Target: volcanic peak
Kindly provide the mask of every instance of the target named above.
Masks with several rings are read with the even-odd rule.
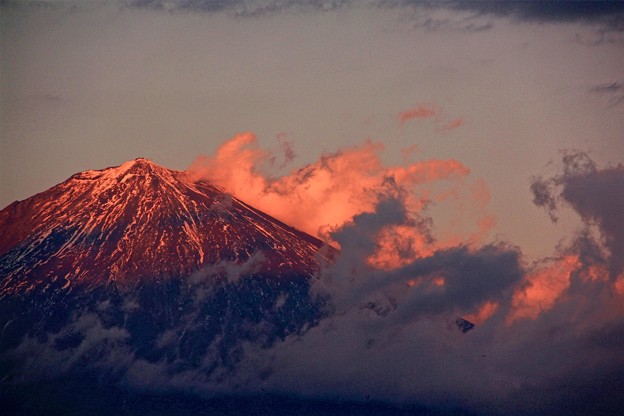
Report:
[[[227,194],[205,181],[193,181],[186,172],[167,169],[144,158],[139,158],[114,167],[98,170],[90,170],[75,174],[66,181],[28,199],[12,204],[0,212],[0,231],[4,237],[0,244],[0,289],[0,295],[9,288],[31,287],[55,282],[65,288],[72,282],[98,284],[114,281],[136,281],[144,278],[189,275],[195,270],[228,262],[243,264],[260,253],[264,257],[263,270],[277,277],[293,274],[313,276],[319,268],[319,262],[327,261],[321,241],[287,225]]]
[[[143,175],[150,175],[154,174],[159,175],[167,174],[167,172],[178,172],[160,166],[146,158],[137,158],[133,160],[125,162],[118,166],[95,170],[88,170],[74,174],[69,179],[84,180],[90,180],[103,178],[106,179],[114,179],[122,177],[124,174]]]

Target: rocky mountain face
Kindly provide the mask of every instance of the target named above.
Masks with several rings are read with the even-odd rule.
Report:
[[[13,203],[0,212],[0,375],[3,380],[41,380],[57,373],[67,374],[91,371],[112,360],[118,360],[116,369],[137,361],[157,366],[170,374],[196,370],[207,377],[234,367],[244,352],[245,344],[268,346],[289,334],[304,331],[322,317],[324,299],[310,295],[310,286],[320,269],[336,255],[335,250],[315,238],[285,224],[225,193],[209,183],[192,181],[185,172],[166,169],[144,159],[137,159],[112,168],[80,172],[66,181],[28,199]],[[115,358],[122,350],[125,358]]]
[[[142,279],[186,276],[200,268],[225,262],[244,263],[257,254],[264,256],[261,271],[280,277],[294,274],[312,276],[318,271],[319,262],[327,261],[320,241],[279,221],[228,195],[208,183],[191,181],[184,172],[165,169],[145,159],[137,159],[114,168],[78,173],[59,185],[26,200],[13,203],[0,212],[0,274],[2,278],[1,295],[31,291],[41,285],[59,286],[68,290],[85,285],[91,287],[108,284],[128,285]]]

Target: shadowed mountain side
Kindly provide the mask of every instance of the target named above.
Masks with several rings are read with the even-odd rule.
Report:
[[[166,372],[181,373],[194,369],[209,377],[217,370],[228,373],[243,355],[246,342],[264,348],[289,334],[304,331],[322,317],[323,298],[309,296],[310,281],[337,252],[317,239],[284,224],[205,182],[193,182],[182,172],[165,169],[145,159],[137,159],[113,168],[79,173],[64,182],[26,200],[13,203],[0,213],[0,324],[1,380],[48,380],[62,374],[81,374],[111,363],[103,377],[116,380],[116,372],[128,370],[135,362],[166,367]]]

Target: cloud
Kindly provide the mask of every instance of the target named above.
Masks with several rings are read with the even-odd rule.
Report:
[[[260,361],[271,366],[271,376],[260,383],[266,388],[300,394],[355,398],[372,397],[389,400],[410,400],[447,410],[455,406],[482,414],[505,414],[512,407],[517,414],[552,414],[563,410],[582,415],[602,409],[607,412],[624,408],[622,400],[613,396],[618,389],[596,389],[597,385],[622,385],[624,359],[618,351],[623,327],[621,304],[624,293],[624,274],[611,280],[606,257],[601,256],[599,244],[585,231],[571,243],[558,249],[553,257],[528,265],[523,262],[521,250],[503,242],[470,248],[463,245],[439,248],[390,269],[377,268],[368,261],[379,245],[379,237],[387,227],[408,226],[427,229],[427,223],[411,219],[404,196],[390,182],[372,211],[359,214],[331,234],[344,250],[336,263],[323,273],[315,290],[327,291],[334,313],[304,334],[290,338],[272,348]],[[604,220],[622,214],[609,209],[619,197],[620,168],[600,169],[584,155],[570,152],[564,159],[564,169],[551,186],[564,186],[559,197],[553,197],[557,206],[563,202],[597,224],[600,235],[608,241],[619,228],[609,229]],[[479,322],[475,328],[465,334],[454,323],[460,315]],[[580,179],[602,182],[596,187],[581,186],[576,182]],[[578,402],[569,403],[571,391],[578,393]],[[582,200],[590,207],[578,206]]]
[[[307,216],[328,221],[317,232],[340,245],[342,253],[310,283],[266,280],[254,276],[264,258],[259,252],[243,264],[222,263],[194,274],[185,285],[120,294],[124,299],[105,301],[41,337],[27,337],[9,356],[24,363],[18,370],[36,379],[81,368],[84,359],[95,356],[96,367],[130,388],[170,392],[188,391],[202,396],[273,393],[325,399],[380,400],[423,405],[450,413],[455,408],[479,414],[515,414],[526,415],[614,413],[622,410],[624,359],[620,350],[624,332],[623,214],[624,172],[623,166],[600,167],[583,152],[564,153],[561,172],[533,180],[534,202],[554,213],[569,207],[579,214],[586,224],[571,240],[560,243],[551,256],[528,265],[520,247],[504,241],[484,241],[465,233],[456,239],[438,237],[429,204],[460,200],[473,208],[456,212],[480,219],[486,229],[489,193],[483,180],[470,180],[468,167],[455,160],[431,160],[386,167],[379,156],[384,147],[371,142],[323,156],[318,160],[282,176],[270,175],[272,153],[259,147],[253,133],[242,133],[225,142],[214,155],[199,158],[188,171],[198,180],[207,179],[237,195],[242,194],[278,213],[296,210],[297,225],[308,226]],[[299,327],[288,322],[311,310],[318,314]],[[461,317],[477,325],[465,333],[456,323]]]
[[[435,124],[435,131],[439,133],[445,133],[458,128],[462,126],[464,122],[464,117],[459,117],[449,120],[449,117],[441,109],[436,106],[420,104],[410,108],[399,112],[397,115],[398,120],[401,125],[414,120],[425,119],[433,119]]]
[[[18,364],[8,374],[4,374],[4,378],[15,378],[19,380],[44,380],[52,378],[60,374],[76,371],[85,373],[95,368],[101,370],[105,374],[109,374],[127,365],[133,358],[127,345],[130,335],[126,329],[122,327],[106,325],[96,313],[87,312],[82,314],[76,311],[67,324],[63,326],[57,331],[37,337],[26,336],[19,345],[1,356],[2,361],[9,360],[13,365]]]
[[[118,7],[159,11],[206,14],[224,13],[234,17],[251,18],[297,12],[328,12],[358,7],[389,9],[399,9],[402,17],[410,15],[412,20],[420,27],[430,30],[446,29],[468,32],[480,32],[492,29],[495,25],[487,18],[492,17],[507,18],[522,22],[557,23],[579,23],[597,26],[601,38],[598,42],[613,41],[621,42],[621,37],[614,37],[610,34],[621,34],[624,30],[624,7],[620,1],[567,1],[563,0],[545,1],[516,1],[512,0],[490,1],[468,1],[460,0],[438,1],[404,0],[370,0],[363,2],[351,0],[261,0],[257,1],[235,0],[117,0]],[[40,0],[25,2],[30,7],[58,8],[63,7],[76,11],[96,7],[92,2]],[[13,6],[22,2],[2,2],[0,7]],[[441,12],[459,12],[454,16]]]
[[[410,216],[405,197],[397,186],[390,181],[379,195],[373,210],[359,214],[331,234],[341,245],[342,253],[335,264],[323,273],[314,290],[328,293],[334,313],[304,334],[289,338],[268,351],[257,352],[256,361],[271,366],[271,376],[259,382],[253,375],[257,370],[251,363],[244,377],[248,384],[260,383],[266,389],[315,396],[417,401],[438,408],[447,409],[455,406],[472,411],[499,414],[512,406],[520,414],[550,414],[566,407],[567,388],[559,387],[574,383],[583,401],[578,408],[585,412],[598,408],[602,402],[610,410],[621,408],[622,402],[609,396],[614,390],[596,391],[592,386],[612,380],[624,371],[624,360],[617,356],[616,342],[599,340],[617,340],[621,331],[621,291],[606,279],[600,256],[589,257],[579,243],[563,248],[557,256],[529,266],[523,264],[520,249],[502,243],[470,248],[461,245],[433,250],[389,269],[380,268],[368,261],[380,245],[380,237],[388,227],[415,227],[423,236],[429,232],[427,222]],[[590,161],[568,157],[565,172],[572,174],[594,166]],[[458,315],[479,321],[476,329],[464,334],[454,325]],[[592,356],[593,360],[580,363],[571,357]]]
[[[473,188],[478,180],[469,179],[470,169],[455,160],[427,160],[386,167],[380,157],[384,145],[368,141],[361,145],[322,155],[317,161],[296,169],[285,175],[276,177],[268,173],[274,154],[259,147],[255,136],[251,133],[240,133],[221,145],[213,156],[199,156],[187,170],[195,180],[204,179],[218,185],[231,194],[281,220],[313,235],[327,239],[330,231],[350,221],[358,214],[371,211],[377,202],[379,193],[384,193],[389,183],[393,183],[404,195],[410,213],[418,214],[431,209],[431,204],[442,205],[465,212],[465,217],[456,224],[457,232],[452,238],[463,240],[473,239],[488,232],[482,226],[484,218],[490,216],[480,194],[475,194]]]
[[[620,165],[599,169],[595,163],[586,153],[575,151],[565,154],[562,160],[563,166],[563,173],[547,178],[535,178],[531,187],[534,193],[534,202],[539,206],[544,206],[552,217],[562,204],[566,204],[575,210],[588,227],[596,226],[600,231],[601,241],[609,252],[609,261],[612,279],[624,271],[624,166]]]
[[[519,252],[502,244],[484,246],[472,249],[464,245],[440,248],[433,247],[414,256],[409,250],[389,267],[380,268],[373,260],[375,253],[384,248],[384,230],[398,227],[415,228],[418,233],[431,239],[427,221],[417,220],[410,216],[405,199],[395,193],[381,195],[374,212],[358,214],[353,220],[332,233],[332,238],[340,244],[342,252],[335,264],[326,269],[320,279],[320,284],[328,286],[331,298],[344,307],[356,305],[386,303],[390,297],[396,302],[393,320],[406,321],[418,319],[423,315],[438,314],[443,312],[459,314],[475,311],[482,303],[498,301],[512,293],[508,290],[524,276],[519,261]]]
[[[285,138],[287,137],[286,133],[279,133],[277,137],[280,146],[280,150],[283,152],[284,160],[283,164],[279,167],[285,167],[295,159],[296,155],[293,146],[293,141]]]
[[[592,87],[590,91],[598,93],[608,93],[621,92],[624,88],[624,83],[615,81],[617,82],[601,84]]]
[[[457,10],[470,11],[482,14],[506,17],[521,21],[533,21],[545,23],[574,22],[597,24],[616,31],[624,31],[624,4],[619,1],[520,1],[508,0],[489,2],[459,1],[440,2],[439,6]]]
[[[250,2],[243,0],[183,0],[179,1],[163,0],[123,0],[121,3],[129,7],[140,8],[146,8],[171,12],[178,11],[183,11],[211,13],[225,12],[240,17],[253,17],[265,15],[272,15],[289,10],[306,11],[325,11],[336,10],[352,4],[352,0],[323,0],[319,1],[299,0],[277,0],[255,1]]]
[[[430,107],[422,105],[418,105],[418,106],[402,111],[397,115],[401,124],[403,124],[408,121],[415,119],[429,118],[436,115],[436,110]]]
[[[243,5],[244,1],[211,0],[185,0],[181,1],[159,0],[127,0],[124,3],[131,7],[144,8],[148,8],[171,11],[172,10],[187,10],[207,12],[217,12],[231,9],[239,5]]]
[[[590,89],[590,92],[598,94],[605,95],[609,96],[609,102],[611,107],[616,106],[624,102],[624,82],[614,81],[616,82],[605,83],[596,85]]]
[[[451,10],[473,12],[478,14],[512,18],[520,21],[596,23],[617,31],[624,31],[624,7],[620,1],[519,1],[509,0],[481,2],[457,0],[434,2],[415,0],[388,1],[384,0],[374,0],[363,3],[366,6],[387,8],[391,7],[412,8],[422,13],[431,11],[439,8]],[[160,0],[125,0],[121,2],[129,7],[148,8],[171,11],[182,10],[212,13],[225,11],[240,16],[254,16],[279,13],[288,10],[299,10],[330,11],[354,6],[359,3],[352,0],[270,0],[250,2],[242,0],[227,1],[223,0],[184,0],[180,1]],[[488,29],[491,24],[473,24],[473,29],[478,30]]]
[[[554,261],[545,261],[541,267],[537,267],[533,272],[528,274],[526,278],[526,285],[515,292],[513,297],[511,313],[507,316],[507,322],[511,323],[519,319],[529,318],[533,319],[537,318],[540,314],[552,308],[556,302],[560,297],[569,287],[571,274],[580,266],[576,256],[570,255]]]

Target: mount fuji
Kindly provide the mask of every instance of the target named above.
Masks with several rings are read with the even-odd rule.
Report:
[[[338,251],[313,237],[283,223],[233,197],[207,182],[192,180],[185,172],[166,169],[140,157],[116,167],[78,173],[61,183],[26,200],[14,202],[0,212],[0,373],[3,382],[38,382],[71,375],[102,374],[102,366],[122,350],[134,361],[160,366],[173,375],[197,371],[207,377],[234,370],[248,344],[265,348],[290,334],[304,332],[323,316],[324,297],[311,294],[310,289],[320,269],[334,258]]]
[[[241,264],[259,255],[263,257],[259,271],[277,278],[293,275],[313,277],[320,265],[328,261],[331,251],[319,240],[284,224],[220,190],[208,182],[193,182],[185,172],[166,169],[140,157],[117,167],[82,172],[74,175],[66,181],[26,200],[15,202],[0,212],[0,277],[0,297],[15,293],[27,293],[42,288],[72,291],[79,287],[130,286],[142,280],[189,276],[194,271],[223,262]]]

